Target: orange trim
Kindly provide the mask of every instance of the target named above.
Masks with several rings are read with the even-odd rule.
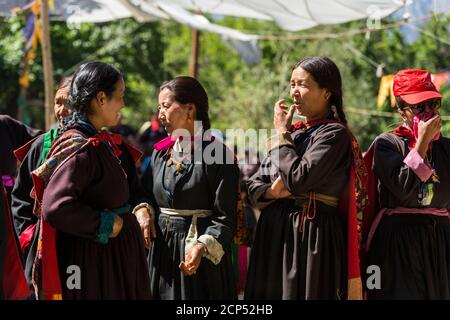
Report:
[[[301,215],[301,219],[299,229],[301,233],[304,231],[304,225],[306,220],[313,220],[316,216],[316,193],[314,192],[309,192],[308,195],[308,205],[304,204],[303,207]],[[311,207],[311,201],[313,205],[313,208],[312,215],[310,215],[311,211],[310,209]]]

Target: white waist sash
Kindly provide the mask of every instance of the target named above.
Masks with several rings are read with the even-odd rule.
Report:
[[[192,217],[191,223],[189,228],[188,233],[185,239],[185,254],[191,250],[193,246],[199,242],[205,245],[207,251],[204,256],[210,260],[215,264],[219,263],[224,253],[222,246],[215,238],[210,235],[204,235],[198,236],[197,223],[197,218],[206,218],[212,216],[213,212],[212,210],[202,209],[195,209],[191,210],[183,209],[161,208],[160,207],[161,213],[173,216],[188,217]]]

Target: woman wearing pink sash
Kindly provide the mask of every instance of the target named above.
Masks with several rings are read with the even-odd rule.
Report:
[[[393,89],[396,100],[396,106],[403,121],[403,125],[388,133],[384,133],[377,137],[365,157],[366,164],[371,168],[369,178],[369,204],[364,213],[362,233],[362,255],[366,256],[362,271],[371,266],[379,267],[370,270],[379,270],[380,282],[373,276],[366,283],[367,297],[371,299],[450,299],[450,222],[448,209],[450,205],[450,140],[440,135],[441,119],[439,112],[442,96],[432,82],[430,74],[424,70],[402,70],[395,75]]]

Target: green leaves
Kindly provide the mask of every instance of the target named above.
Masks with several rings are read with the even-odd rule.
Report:
[[[419,37],[414,43],[406,44],[399,29],[373,30],[368,38],[363,34],[324,40],[297,40],[285,41],[263,40],[258,43],[263,56],[262,64],[248,67],[240,58],[237,53],[222,42],[217,34],[200,33],[199,78],[208,92],[210,103],[210,116],[214,127],[219,129],[234,128],[272,128],[273,106],[279,98],[288,98],[291,66],[305,56],[316,55],[328,56],[336,62],[342,73],[344,92],[344,105],[359,110],[375,110],[380,79],[376,75],[376,64],[383,63],[385,74],[392,74],[403,68],[424,68],[436,74],[447,68],[450,60],[449,31],[450,16],[439,15],[422,25]],[[191,46],[191,29],[171,21],[164,21],[141,24],[131,19],[124,19],[112,23],[96,24],[82,24],[77,28],[69,27],[63,22],[51,22],[52,51],[56,83],[63,74],[70,74],[79,63],[88,60],[100,60],[114,64],[124,72],[127,88],[125,99],[127,107],[123,111],[126,122],[137,128],[156,110],[159,88],[162,83],[178,75],[188,75]],[[23,56],[21,32],[24,24],[22,16],[10,19],[0,18],[0,112],[16,115],[18,93],[18,80]],[[376,135],[395,126],[399,118],[375,117],[349,111],[347,115],[352,129],[364,148],[367,148]],[[38,49],[36,60],[31,66],[30,87],[28,91],[28,110],[34,121],[33,125],[43,127],[42,103],[43,99],[43,79],[40,54]],[[215,19],[215,23],[250,33],[287,35],[272,22],[228,17]],[[325,33],[333,34],[366,27],[365,21],[357,21],[339,25],[322,26],[292,34],[315,35]],[[441,113],[450,116],[450,88],[445,85],[440,89],[445,97]],[[444,134],[450,135],[450,122],[446,121],[443,130]],[[393,111],[387,103],[382,111]],[[385,19],[382,23],[393,23]]]

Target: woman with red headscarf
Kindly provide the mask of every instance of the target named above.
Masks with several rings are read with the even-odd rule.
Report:
[[[368,298],[377,299],[450,299],[450,222],[448,209],[450,205],[450,139],[442,137],[440,133],[441,119],[439,112],[442,96],[431,81],[431,76],[426,70],[402,70],[395,75],[393,86],[397,109],[404,123],[392,132],[381,134],[374,142],[365,157],[366,165],[371,168],[369,176],[369,204],[364,212],[361,251],[366,257],[363,269],[372,266],[378,266],[380,281],[369,279],[371,284],[367,291]]]

